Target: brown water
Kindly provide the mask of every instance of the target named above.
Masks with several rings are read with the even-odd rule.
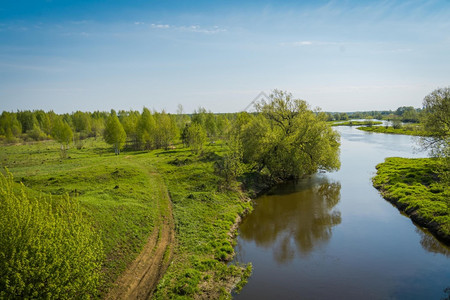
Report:
[[[375,165],[390,156],[411,157],[424,157],[425,153],[413,153],[414,142],[408,136],[372,134],[347,127],[339,129],[342,138],[341,155],[342,168],[339,172],[322,174],[294,183],[283,184],[255,200],[255,210],[241,223],[236,251],[236,261],[253,264],[253,273],[240,295],[233,295],[237,299],[439,299],[449,296],[443,289],[450,287],[450,249],[444,246],[426,231],[416,226],[406,217],[400,214],[397,209],[383,199],[372,185],[371,180],[375,173]]]

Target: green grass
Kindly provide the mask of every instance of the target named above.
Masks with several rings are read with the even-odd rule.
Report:
[[[402,128],[394,128],[391,126],[386,127],[384,126],[362,127],[357,127],[358,130],[362,130],[362,131],[379,133],[394,134],[410,135],[415,136],[425,136],[429,135],[427,132],[423,131],[421,127],[416,125],[416,126],[411,125],[409,126],[405,126]]]
[[[103,284],[100,293],[105,291],[125,268],[127,264],[135,258],[145,243],[147,238],[154,228],[158,213],[157,205],[159,198],[153,191],[157,189],[157,182],[152,178],[148,176],[148,169],[138,164],[132,159],[127,159],[125,155],[116,157],[105,144],[101,142],[90,141],[89,148],[78,150],[73,148],[68,151],[68,159],[60,159],[59,146],[53,142],[48,142],[29,145],[6,146],[0,148],[0,156],[2,167],[7,167],[14,175],[16,179],[22,181],[26,187],[35,191],[57,195],[68,194],[79,199],[86,216],[100,233],[104,246],[106,257],[103,269],[104,273]]]
[[[383,196],[395,204],[421,225],[428,228],[442,240],[450,242],[450,187],[440,181],[437,171],[441,168],[441,162],[437,159],[428,158],[422,159],[392,158],[387,158],[384,163],[377,165],[377,174],[373,179],[373,183],[376,188],[380,189]]]
[[[219,144],[207,146],[203,153],[199,155],[193,155],[190,150],[184,148],[167,151],[160,150],[152,153],[146,163],[155,165],[160,173],[165,179],[173,204],[173,211],[178,245],[175,254],[175,258],[159,285],[155,295],[156,298],[170,298],[183,297],[190,298],[194,296],[208,298],[229,297],[230,282],[250,276],[245,268],[225,263],[234,256],[233,245],[234,240],[230,237],[230,229],[233,225],[238,215],[250,209],[251,205],[238,189],[228,189],[223,186],[223,179],[214,174],[214,163],[223,154],[224,148]]]
[[[104,246],[106,258],[103,264],[103,283],[98,295],[102,297],[128,264],[137,256],[153,230],[158,230],[158,216],[168,214],[167,205],[157,205],[162,201],[161,186],[166,186],[172,199],[177,243],[173,246],[174,258],[166,274],[158,286],[155,298],[195,297],[230,297],[231,283],[238,284],[249,276],[249,268],[226,264],[233,255],[233,239],[229,233],[238,215],[250,209],[251,205],[237,187],[229,189],[224,187],[222,178],[214,174],[214,163],[223,154],[224,148],[219,144],[207,146],[202,154],[194,155],[186,147],[169,151],[159,150],[147,152],[124,152],[118,156],[103,141],[86,140],[83,149],[70,148],[65,159],[61,159],[58,144],[52,141],[23,145],[0,146],[0,161],[2,167],[6,167],[28,188],[36,193],[42,192],[57,195],[67,194],[78,199],[85,215],[99,232]]]
[[[355,121],[349,120],[351,121],[333,121],[331,124],[331,126],[354,126],[373,125],[378,125],[383,123],[380,121],[372,121],[368,120],[362,121]]]

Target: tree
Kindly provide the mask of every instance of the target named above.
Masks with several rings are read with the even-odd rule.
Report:
[[[227,142],[228,149],[224,155],[221,160],[216,161],[214,166],[215,168],[215,172],[222,176],[224,180],[226,187],[231,187],[236,178],[241,175],[244,171],[243,156],[243,151],[242,142],[239,136],[232,136]]]
[[[186,124],[186,125],[183,131],[182,136],[183,143],[191,148],[194,153],[197,153],[201,151],[205,142],[206,142],[206,133],[202,126],[200,124],[196,123],[192,122],[194,123]]]
[[[216,119],[215,115],[211,112],[209,112],[208,114],[207,112],[204,122],[204,127],[206,131],[207,135],[211,142],[214,142],[217,136],[217,128]]]
[[[10,142],[14,141],[16,137],[19,137],[22,131],[21,124],[16,118],[16,114],[4,111],[3,111],[0,117],[0,135],[5,135],[7,141]]]
[[[272,177],[284,180],[292,178],[297,178],[315,173],[319,170],[325,170],[329,171],[336,170],[340,167],[339,156],[340,136],[326,122],[327,118],[326,114],[318,111],[314,112],[310,110],[306,102],[298,99],[293,99],[290,93],[274,90],[267,101],[263,100],[255,106],[262,116],[254,119],[244,127],[242,135],[243,152],[245,161],[255,164],[261,170],[266,167]]]
[[[144,107],[141,115],[137,123],[136,132],[138,142],[140,146],[147,150],[153,149],[155,142],[154,133],[156,129],[156,123],[154,118],[152,114],[148,109]]]
[[[154,137],[156,148],[163,148],[167,149],[173,142],[176,136],[178,131],[175,120],[169,115],[162,110],[162,113],[156,114],[157,122],[156,129],[154,133]]]
[[[423,120],[424,128],[430,136],[421,138],[421,145],[426,149],[430,150],[431,155],[442,158],[443,165],[442,163],[441,177],[444,178],[448,183],[450,180],[450,115],[450,87],[435,90],[424,98],[423,103]]]
[[[118,116],[119,120],[123,127],[126,133],[128,140],[132,143],[133,147],[135,150],[139,149],[139,143],[137,139],[137,124],[140,117],[140,113],[137,111],[120,111]]]
[[[91,131],[91,126],[90,117],[88,113],[84,113],[80,111],[76,111],[72,116],[72,122],[74,126],[75,131],[80,133],[82,132],[87,136]]]
[[[107,120],[105,129],[104,134],[104,138],[107,143],[113,145],[116,155],[120,155],[120,151],[123,147],[125,143],[126,139],[126,134],[124,129],[117,116],[115,111],[111,109],[111,113]]]
[[[66,156],[66,152],[68,148],[68,146],[72,140],[73,136],[73,133],[69,125],[59,117],[55,119],[52,130],[52,135],[56,141],[57,140],[61,145],[61,155],[64,159]]]
[[[26,133],[28,131],[33,129],[33,128],[37,123],[37,121],[35,116],[32,111],[26,110],[28,111],[21,111],[17,112],[17,118],[21,124],[22,132],[22,133]]]

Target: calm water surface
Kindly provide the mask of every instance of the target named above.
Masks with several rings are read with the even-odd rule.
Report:
[[[400,214],[396,208],[382,198],[370,182],[376,171],[375,166],[389,156],[410,157],[425,157],[425,153],[415,153],[413,148],[415,144],[411,137],[396,135],[372,134],[341,126],[341,168],[339,172],[322,174],[294,183],[288,183],[278,186],[269,193],[256,199],[255,210],[241,223],[236,250],[236,261],[253,264],[253,273],[240,295],[233,295],[237,299],[439,299],[447,296],[443,289],[450,286],[450,249],[442,245],[432,236],[412,223],[410,219]]]

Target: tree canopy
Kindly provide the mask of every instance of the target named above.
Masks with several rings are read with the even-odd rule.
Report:
[[[125,131],[116,114],[114,110],[112,110],[110,115],[107,120],[105,129],[104,134],[104,138],[107,143],[113,145],[115,150],[115,154],[120,154],[120,151],[123,147],[125,143],[126,139],[126,135]]]
[[[252,163],[260,170],[266,167],[271,176],[281,179],[297,178],[315,173],[319,170],[325,170],[329,171],[336,170],[340,167],[339,155],[340,137],[326,122],[327,118],[326,114],[312,111],[304,100],[293,99],[291,93],[275,90],[269,97],[268,101],[262,101],[255,106],[261,115],[252,118],[244,128],[241,135],[244,155],[244,162]]]

